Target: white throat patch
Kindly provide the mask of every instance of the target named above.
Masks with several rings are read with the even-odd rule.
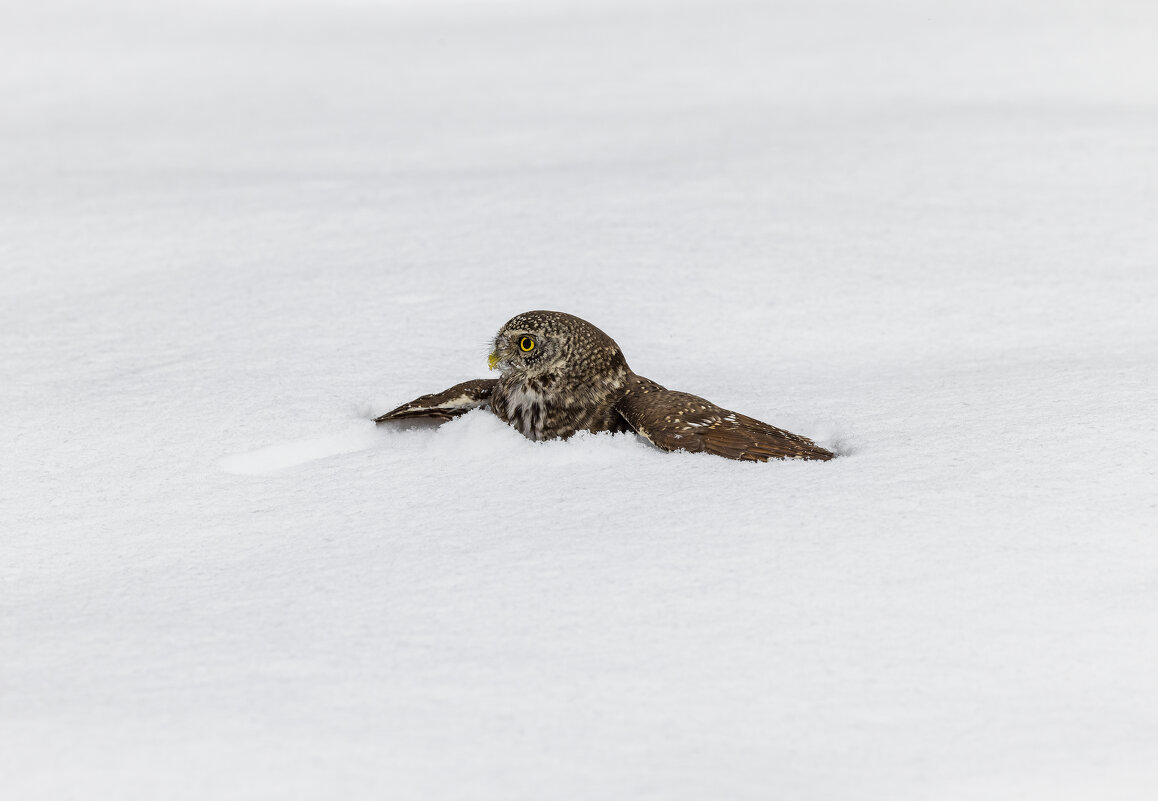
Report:
[[[536,440],[541,438],[544,428],[546,407],[542,393],[528,388],[524,385],[518,385],[509,392],[506,399],[506,414],[507,422],[515,426],[526,436]]]

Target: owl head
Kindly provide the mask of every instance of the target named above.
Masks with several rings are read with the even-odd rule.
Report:
[[[617,344],[597,327],[577,317],[561,312],[540,310],[522,313],[509,320],[496,334],[488,363],[491,369],[499,369],[505,374],[537,376],[549,373],[581,375],[587,373],[595,373],[619,366],[626,368],[626,363]]]

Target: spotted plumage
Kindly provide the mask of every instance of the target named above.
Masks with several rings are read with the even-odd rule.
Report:
[[[377,418],[376,423],[419,417],[445,420],[483,406],[529,438],[539,440],[568,437],[581,430],[622,432],[632,430],[662,449],[711,453],[733,459],[763,461],[773,458],[828,460],[834,455],[807,439],[720,407],[698,396],[669,390],[631,371],[618,345],[600,329],[581,319],[561,312],[533,311],[515,316],[502,327],[494,339],[490,367],[501,371],[499,378],[471,380],[440,393],[423,396]]]

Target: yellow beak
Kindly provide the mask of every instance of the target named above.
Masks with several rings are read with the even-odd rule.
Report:
[[[493,371],[496,367],[501,358],[497,351],[491,352],[488,357],[488,368]]]

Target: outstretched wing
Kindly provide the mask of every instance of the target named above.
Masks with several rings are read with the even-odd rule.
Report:
[[[698,396],[664,389],[648,381],[628,392],[618,403],[616,409],[636,432],[663,450],[672,451],[706,452],[732,459],[755,461],[786,458],[824,460],[833,459],[833,454],[807,438],[774,427],[752,418],[722,408]]]
[[[445,421],[487,404],[498,379],[475,379],[454,386],[442,392],[422,396],[376,418],[375,423],[414,418],[430,418]]]

